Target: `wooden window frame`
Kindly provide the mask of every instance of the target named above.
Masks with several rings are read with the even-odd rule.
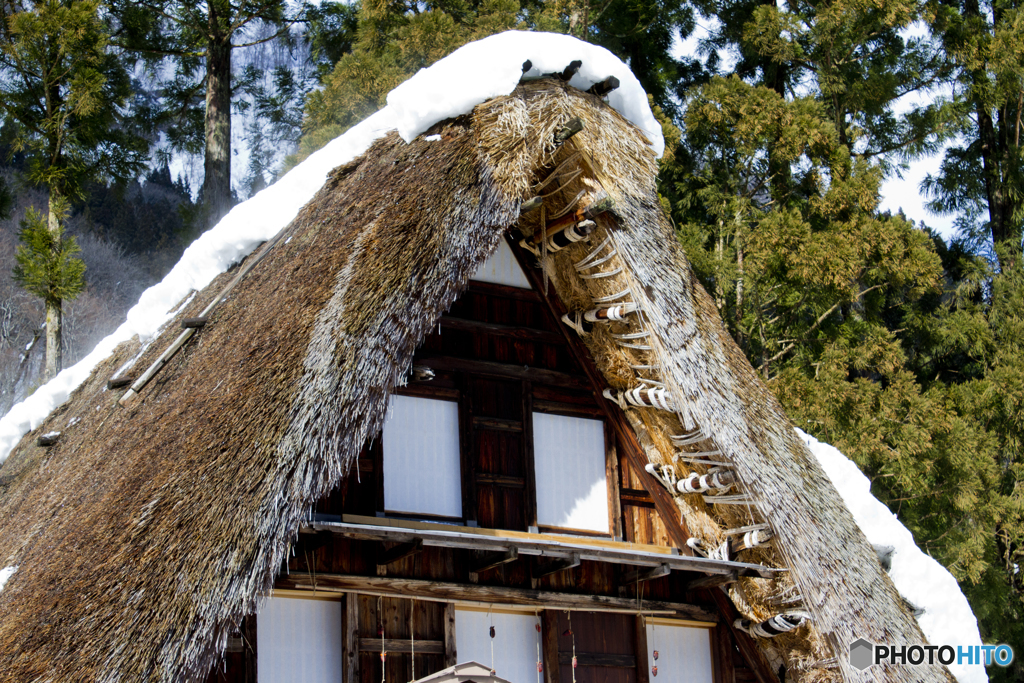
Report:
[[[521,454],[524,465],[524,516],[528,532],[558,534],[617,540],[623,540],[622,511],[620,497],[620,475],[615,431],[598,407],[534,398],[534,381],[520,380],[522,398],[522,439]],[[604,532],[537,524],[537,500],[533,421],[533,412],[570,417],[601,420],[604,429],[606,486],[608,498],[609,532]],[[476,446],[473,413],[468,389],[469,373],[456,373],[456,387],[432,386],[428,383],[417,383],[397,388],[394,393],[398,395],[457,402],[458,406],[461,484],[463,517],[456,518],[425,514],[392,512],[384,509],[383,453],[382,438],[377,440],[371,449],[377,481],[377,516],[398,519],[419,519],[449,523],[460,523],[469,527],[476,527],[477,494],[472,455]]]

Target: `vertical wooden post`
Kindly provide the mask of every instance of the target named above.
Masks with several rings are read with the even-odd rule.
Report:
[[[733,659],[732,639],[729,627],[720,623],[711,631],[714,671],[714,683],[735,683],[735,665]]]
[[[443,619],[445,654],[445,669],[458,663],[457,658],[456,626],[455,605],[451,601],[445,604]]]
[[[344,674],[343,683],[359,683],[359,594],[350,592],[345,594],[343,604],[343,664]]]
[[[606,420],[604,426],[606,450],[606,476],[608,492],[609,532],[617,540],[623,540],[622,513],[620,495],[620,476],[615,432]]]
[[[638,614],[635,618],[635,650],[637,683],[650,683],[650,671],[649,648],[647,639],[646,624],[644,617]]]
[[[544,671],[544,683],[560,683],[558,647],[558,634],[557,611],[549,610],[544,610],[542,614],[542,651]]]
[[[371,446],[371,457],[373,458],[375,483],[375,511],[378,515],[382,515],[385,509],[385,498],[384,494],[385,486],[383,470],[383,430]]]
[[[460,373],[457,377],[457,384],[459,388],[459,400],[458,404],[459,420],[462,502],[462,515],[468,526],[474,526],[477,518],[477,511],[475,481],[473,477],[474,465],[475,433],[472,426],[473,416],[469,389],[470,383],[465,374]]]
[[[258,640],[257,621],[257,615],[254,613],[245,617],[242,622],[241,629],[241,634],[243,642],[243,677],[244,683],[257,683],[257,665],[258,661],[257,656],[257,644]]]
[[[525,467],[525,519],[528,530],[532,527],[538,527],[534,449],[533,423],[532,419],[533,409],[532,382],[524,381],[522,385],[523,398],[522,417],[522,449]]]

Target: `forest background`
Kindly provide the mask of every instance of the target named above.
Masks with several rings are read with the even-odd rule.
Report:
[[[972,604],[986,642],[1012,644],[1024,655],[1024,353],[1024,176],[1021,136],[1024,104],[1024,14],[1015,0],[691,0],[368,0],[314,4],[269,0],[178,2],[167,0],[3,0],[0,52],[0,210],[0,414],[40,385],[48,372],[43,342],[54,301],[65,322],[57,345],[70,365],[115,327],[142,291],[165,274],[192,240],[230,208],[381,106],[387,93],[409,76],[470,41],[508,29],[566,32],[604,46],[628,63],[649,94],[667,138],[658,187],[683,246],[737,342],[800,427],[843,450],[869,476],[873,490],[914,534],[919,546],[952,571]],[[942,162],[919,188],[933,211],[952,220],[956,231],[946,239],[923,223],[879,210],[880,186],[921,155],[940,152]],[[1006,670],[990,669],[993,681],[1024,680],[1021,662]],[[675,46],[695,33],[703,25],[696,55],[680,56]]]

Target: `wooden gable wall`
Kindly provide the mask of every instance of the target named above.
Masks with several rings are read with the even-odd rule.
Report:
[[[463,512],[474,526],[523,532],[539,530],[531,484],[534,466],[529,416],[533,411],[605,419],[612,534],[604,537],[637,544],[683,548],[686,531],[672,502],[668,523],[664,514],[666,494],[637,464],[636,443],[623,443],[623,431],[608,419],[610,409],[593,379],[594,370],[582,344],[557,319],[561,305],[553,291],[541,296],[539,275],[515,249],[535,288],[525,289],[473,281],[419,348],[414,365],[434,370],[432,381],[409,380],[396,394],[458,401],[463,459]],[[475,571],[487,561],[480,551],[426,547],[320,534],[302,534],[275,585],[280,594],[311,590],[343,593],[345,682],[410,681],[414,646],[417,678],[457,663],[452,602],[444,600],[464,587],[464,599],[480,601],[488,589],[607,597],[643,607],[659,603],[689,605],[719,622],[711,631],[715,683],[772,680],[746,636],[731,629],[734,612],[718,588],[698,588],[691,584],[700,576],[680,571],[650,578],[642,571],[608,562],[582,561],[564,570],[539,558],[518,558]],[[596,683],[650,683],[651,660],[640,617],[625,613],[574,612],[577,653],[584,653],[576,679]],[[361,452],[357,467],[314,511],[320,518],[371,521],[385,515],[380,437]],[[566,637],[566,612],[538,609],[545,646],[545,683],[569,683],[572,644]],[[229,644],[224,666],[212,672],[208,681],[251,683],[258,680],[255,617],[249,617]],[[428,600],[432,584],[446,587],[436,601]],[[383,665],[380,656],[382,626],[388,655]]]

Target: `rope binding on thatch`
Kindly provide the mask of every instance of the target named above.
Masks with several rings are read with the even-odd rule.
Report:
[[[804,612],[790,612],[777,615],[759,623],[746,619],[737,619],[734,623],[734,627],[751,635],[763,638],[773,638],[777,636],[794,630],[811,619],[810,615]]]

